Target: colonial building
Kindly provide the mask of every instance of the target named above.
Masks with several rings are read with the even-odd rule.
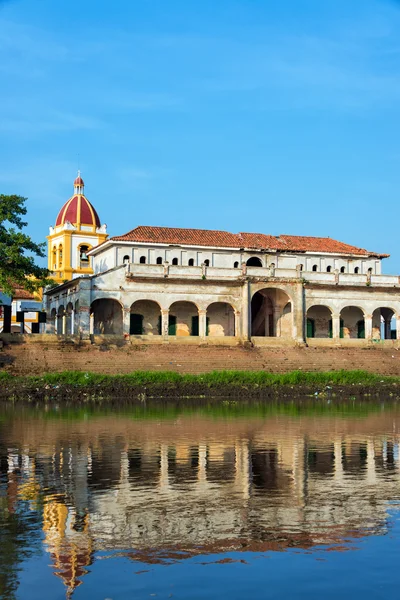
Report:
[[[48,239],[48,268],[53,279],[59,283],[81,275],[88,275],[93,273],[88,255],[88,251],[93,247],[103,242],[107,239],[106,225],[102,225],[96,211],[84,194],[84,182],[78,170],[78,175],[74,182],[74,193],[61,208],[56,219],[55,226],[50,228]]]
[[[400,339],[400,284],[398,276],[382,275],[381,262],[387,255],[356,247],[328,238],[283,235],[275,236],[259,233],[232,233],[221,231],[140,226],[123,235],[106,239],[105,229],[100,231],[97,213],[91,205],[87,213],[92,216],[92,224],[83,231],[82,222],[88,223],[79,212],[87,202],[78,178],[75,182],[76,195],[61,209],[48,246],[59,262],[58,248],[61,243],[67,249],[67,231],[74,242],[68,243],[68,256],[81,260],[82,244],[90,264],[83,269],[69,257],[68,281],[47,293],[48,331],[82,336],[113,335],[133,341],[232,343],[251,341],[256,344],[285,343],[301,343],[307,340],[310,344],[369,343],[373,340]],[[83,238],[83,232],[102,243],[89,249],[89,237]],[[60,279],[67,275],[65,258],[59,270]]]

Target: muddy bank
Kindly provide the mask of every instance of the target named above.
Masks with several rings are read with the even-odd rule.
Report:
[[[271,385],[207,384],[179,382],[170,384],[156,383],[144,385],[134,385],[121,381],[112,381],[99,384],[79,385],[62,383],[54,385],[34,383],[22,380],[14,381],[0,381],[0,400],[15,403],[25,402],[42,404],[58,402],[68,405],[83,403],[103,403],[116,401],[131,404],[142,404],[147,400],[175,401],[179,399],[198,398],[214,399],[215,402],[232,399],[292,400],[307,397],[326,399],[333,398],[348,399],[355,398],[359,399],[400,400],[400,384],[383,382],[371,385],[355,384],[331,385]]]

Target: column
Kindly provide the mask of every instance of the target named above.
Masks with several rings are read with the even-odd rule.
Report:
[[[249,282],[245,281],[243,285],[242,296],[242,308],[241,315],[242,317],[241,322],[242,335],[243,341],[249,341],[251,336],[250,313],[250,297]]]
[[[75,311],[76,310],[72,309],[70,314],[71,324],[71,335],[74,335],[75,331]]]
[[[365,339],[370,340],[372,339],[372,314],[366,314],[364,315],[365,333]]]
[[[169,309],[163,309],[165,310],[161,310],[161,334],[164,338],[168,338],[169,332]]]
[[[389,319],[385,318],[384,321],[384,333],[385,339],[391,339],[391,318]]]
[[[400,316],[396,316],[396,336],[397,340],[400,340]]]
[[[198,314],[199,312],[199,337],[201,338],[205,338],[206,336],[206,317],[207,311],[202,309],[199,309]]]
[[[293,322],[293,339],[300,343],[305,343],[305,313],[304,288],[302,283],[297,284],[296,293],[294,300],[292,304]]]
[[[332,314],[332,338],[336,340],[340,340],[340,314]]]
[[[123,331],[124,337],[128,337],[130,334],[130,317],[131,313],[130,311],[130,307],[124,307],[123,310]]]
[[[67,329],[67,315],[65,311],[64,310],[62,317],[62,334],[65,335],[66,335]]]
[[[274,306],[273,311],[273,333],[275,337],[281,337],[280,319],[282,311],[281,307],[279,306]]]
[[[240,318],[241,314],[240,311],[236,310],[234,312],[234,320],[235,318],[234,325],[234,333],[235,337],[240,337]]]

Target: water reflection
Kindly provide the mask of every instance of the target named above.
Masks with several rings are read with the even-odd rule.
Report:
[[[148,418],[124,412],[81,414],[4,410],[0,428],[1,505],[0,585],[5,598],[12,598],[18,585],[18,570],[33,552],[47,551],[53,573],[63,581],[67,598],[83,583],[96,553],[118,551],[134,560],[157,563],[210,553],[280,550],[288,548],[310,548],[319,544],[342,544],[345,539],[386,532],[388,501],[398,499],[400,487],[399,436],[400,412],[393,408],[371,407],[361,415],[323,414],[288,416],[276,414],[214,417],[194,412]]]

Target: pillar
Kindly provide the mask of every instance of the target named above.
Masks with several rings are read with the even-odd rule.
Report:
[[[369,340],[372,339],[372,314],[366,314],[364,315],[365,333],[365,339]]]
[[[249,341],[251,336],[251,326],[250,297],[249,281],[245,280],[243,285],[242,296],[241,326],[242,332],[242,337],[244,341]]]
[[[198,312],[199,316],[199,337],[201,338],[205,338],[206,336],[206,319],[207,311],[200,308]]]
[[[332,338],[336,340],[340,340],[340,313],[338,314],[332,314]]]
[[[385,318],[384,321],[384,338],[387,339],[391,339],[391,321],[392,319]]]
[[[236,310],[234,312],[234,333],[235,337],[240,337],[240,318],[241,314],[240,311]]]
[[[129,336],[130,334],[130,316],[131,314],[130,307],[123,307],[123,332],[124,336]]]
[[[273,335],[276,337],[281,337],[280,317],[281,317],[282,312],[282,308],[279,306],[274,306],[273,311]],[[266,321],[266,327],[268,327],[267,322],[267,318]]]
[[[168,337],[169,333],[169,309],[163,309],[165,310],[161,310],[161,335],[166,338]]]
[[[70,331],[71,335],[74,335],[75,331],[75,311],[76,310],[72,309],[70,314],[71,324]]]
[[[62,315],[62,335],[66,335],[67,329],[67,315],[65,311],[64,311]]]
[[[292,312],[292,317],[293,321],[292,330],[293,339],[300,343],[305,343],[305,315],[304,288],[302,282],[301,282],[296,285],[295,295],[293,293]]]

